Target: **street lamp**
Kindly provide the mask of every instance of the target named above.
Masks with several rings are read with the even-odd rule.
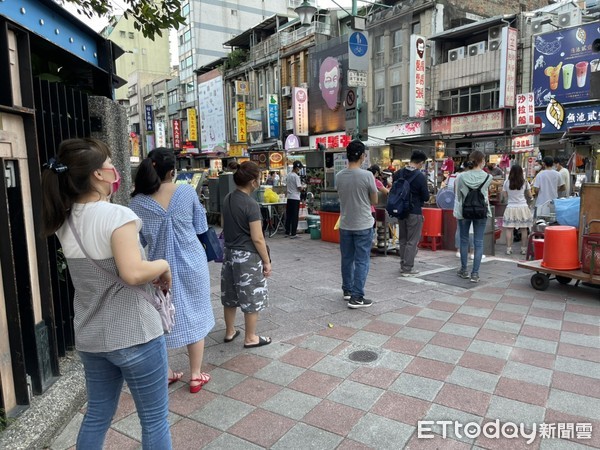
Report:
[[[299,16],[300,21],[302,26],[310,26],[314,15],[317,11],[316,7],[311,5],[307,0],[304,0],[299,6],[295,8],[295,11]]]

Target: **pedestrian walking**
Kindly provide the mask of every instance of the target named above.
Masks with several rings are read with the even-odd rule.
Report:
[[[562,157],[554,157],[554,162],[556,169],[561,176],[561,178],[564,184],[564,189],[559,190],[558,194],[559,198],[569,197],[571,193],[571,178],[569,170],[566,166],[567,162],[566,158]]]
[[[285,237],[289,237],[293,239],[298,237],[297,232],[300,205],[301,193],[305,188],[301,181],[299,174],[300,170],[305,166],[299,161],[294,161],[292,170],[288,175],[286,179],[287,198],[285,226]]]
[[[257,335],[256,331],[259,312],[268,306],[268,294],[267,279],[272,271],[269,253],[262,230],[262,217],[258,203],[250,196],[260,185],[260,170],[255,163],[248,161],[238,165],[233,177],[237,188],[226,196],[223,203],[223,230],[225,241],[224,258],[221,274],[221,301],[224,308],[224,316],[226,328],[224,342],[232,342],[240,333],[235,328],[235,318],[238,306],[244,314],[245,328],[244,348],[251,348],[271,344],[271,338]]]
[[[543,170],[540,171],[533,181],[533,190],[536,196],[536,215],[544,215],[549,209],[549,202],[559,197],[559,192],[565,191],[565,184],[560,173],[553,169],[554,159],[547,155],[543,160]]]
[[[150,292],[150,282],[154,282],[163,289],[171,288],[171,274],[168,262],[164,259],[145,261],[137,234],[143,224],[132,210],[108,201],[120,186],[120,175],[112,163],[110,150],[106,144],[94,139],[69,139],[60,144],[57,156],[46,163],[42,174],[43,218],[43,231],[46,237],[56,233],[68,263],[69,271],[75,289],[74,304],[75,345],[84,367],[88,403],[77,439],[77,448],[101,450],[108,430],[117,408],[124,380],[131,392],[141,424],[143,449],[172,449],[168,420],[167,354],[160,314],[141,293],[107,277],[106,271],[119,277],[127,284],[144,288]]]
[[[501,196],[503,200],[507,200],[507,205],[503,217],[503,227],[506,233],[506,254],[511,256],[514,234],[514,230],[519,229],[521,233],[521,254],[525,256],[527,252],[528,232],[528,228],[533,227],[533,217],[532,212],[528,204],[528,200],[531,199],[530,184],[525,180],[522,167],[515,163],[510,170],[508,179],[504,182],[502,195]]]
[[[401,276],[408,277],[418,275],[420,272],[414,269],[414,262],[417,252],[424,220],[422,211],[422,207],[425,201],[429,200],[429,192],[426,177],[421,171],[428,157],[422,151],[414,150],[408,165],[395,173],[393,179],[395,181],[401,178],[409,181],[410,187],[410,206],[408,214],[405,218],[398,218],[399,229],[398,238],[399,255],[401,260]]]
[[[372,244],[374,219],[371,213],[371,206],[377,202],[377,190],[373,173],[360,168],[366,157],[364,144],[358,140],[353,140],[347,147],[348,167],[340,171],[335,177],[340,203],[340,243],[343,298],[348,301],[348,307],[354,309],[372,306],[372,301],[365,298],[364,288],[369,270],[370,258],[370,252]]]
[[[205,251],[197,236],[207,231],[208,227],[205,209],[200,203],[194,187],[187,184],[174,184],[175,170],[175,158],[173,150],[162,147],[151,151],[138,167],[135,179],[135,187],[129,207],[142,219],[143,224],[140,234],[140,239],[147,251],[149,260],[166,259],[171,267],[173,278],[172,296],[175,307],[175,325],[171,333],[165,336],[167,348],[187,347],[190,367],[189,391],[197,394],[210,379],[210,374],[202,372],[201,368],[204,354],[204,339],[214,326],[215,322],[210,297],[210,275]],[[168,383],[172,384],[182,379],[183,373],[169,369]]]

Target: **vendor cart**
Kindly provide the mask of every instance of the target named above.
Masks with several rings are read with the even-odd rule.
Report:
[[[569,284],[572,280],[576,280],[575,287],[582,281],[594,285],[600,285],[600,275],[593,275],[593,269],[591,273],[586,273],[581,270],[568,270],[570,271],[556,270],[541,266],[542,260],[535,260],[533,261],[524,261],[518,263],[518,267],[535,271],[531,278],[531,284],[534,289],[543,291],[547,289],[551,280],[555,280],[562,284]]]

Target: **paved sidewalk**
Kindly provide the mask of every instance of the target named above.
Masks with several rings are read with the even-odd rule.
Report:
[[[212,292],[217,325],[206,341],[205,368],[213,378],[198,395],[190,394],[186,383],[177,383],[170,388],[170,419],[175,449],[286,449],[487,448],[577,449],[600,448],[600,290],[587,287],[562,286],[554,281],[546,292],[534,291],[528,282],[532,273],[516,267],[514,255],[508,259],[488,257],[481,266],[481,283],[474,284],[452,275],[459,263],[453,251],[419,251],[416,267],[422,274],[416,278],[399,278],[399,260],[395,255],[373,257],[366,296],[374,301],[373,307],[350,311],[341,296],[338,245],[311,240],[308,235],[293,241],[278,236],[270,240],[274,273],[269,283],[271,306],[259,316],[259,333],[272,336],[275,343],[256,349],[242,349],[243,339],[223,344],[224,326],[219,298],[220,286],[219,265],[211,263]],[[417,420],[474,422],[481,425],[491,421],[524,423],[527,430],[540,423],[567,424],[561,432],[564,439],[537,439],[529,446],[523,438],[501,439],[459,436],[452,431],[442,440],[442,428],[436,425],[434,439],[417,439]],[[140,428],[131,396],[125,389],[106,443],[106,449],[140,449]],[[82,416],[80,411],[50,448],[60,450],[72,447]],[[186,372],[184,379],[189,378],[187,355],[182,351],[171,353],[172,368]],[[371,350],[376,360],[363,363],[352,361],[354,351]],[[587,428],[569,430],[573,424],[592,424],[591,438],[585,440]],[[238,328],[243,328],[242,316],[238,313]]]

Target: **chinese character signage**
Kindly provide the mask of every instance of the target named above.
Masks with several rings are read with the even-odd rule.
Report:
[[[246,152],[246,146],[241,144],[228,144],[228,156],[233,157],[243,157]]]
[[[172,121],[173,133],[173,146],[176,150],[177,149],[181,148],[181,137],[180,120],[176,119]]]
[[[564,107],[553,99],[548,105],[546,109],[536,112],[536,116],[542,119],[542,134],[559,133],[567,131],[573,127],[577,127],[596,126],[600,125],[600,104],[578,107]]]
[[[154,129],[153,124],[153,120],[152,105],[145,105],[145,114],[146,130],[149,131],[153,131]]]
[[[414,117],[425,117],[425,105],[425,38],[414,34],[410,36],[410,81],[409,104],[409,116]]]
[[[200,136],[201,142],[200,147],[202,152],[212,152],[215,147],[226,148],[225,127],[225,113],[223,97],[223,78],[219,76],[198,84],[199,109],[200,119]]]
[[[533,126],[535,123],[535,107],[534,96],[533,91],[529,93],[517,94],[516,99],[516,126]]]
[[[308,96],[307,89],[295,87],[293,89],[293,99],[292,99],[294,114],[293,134],[297,136],[309,136],[308,121]]]
[[[511,108],[515,106],[516,85],[517,51],[517,45],[518,33],[517,29],[508,27],[503,27],[502,32],[501,62],[500,77],[500,92],[499,107],[504,107]]]
[[[537,137],[535,134],[525,134],[527,135],[513,136],[512,139],[512,153],[520,153],[531,152],[535,150],[536,141]]]
[[[271,94],[267,97],[269,98],[268,105],[268,122],[269,138],[279,138],[280,131],[279,122],[279,110],[278,95]]]
[[[237,134],[236,138],[238,142],[247,142],[246,117],[246,106],[245,102],[236,102],[237,120]]]
[[[310,136],[309,140],[309,144],[311,149],[316,149],[319,144],[321,144],[326,148],[344,148],[351,142],[352,138],[351,136],[343,132],[341,133],[332,133],[324,135],[320,135]]]
[[[157,122],[155,127],[156,145],[158,147],[165,147],[166,145],[165,123],[161,121]]]
[[[536,107],[546,106],[552,97],[562,104],[573,102],[579,102],[600,98],[600,54],[593,49],[593,42],[600,38],[600,28],[596,22],[534,36],[533,83]]]
[[[284,168],[284,164],[285,160],[283,152],[271,152],[269,155],[269,168],[272,169],[280,169]]]
[[[187,111],[188,133],[188,139],[191,141],[197,141],[198,139],[197,121],[197,117],[195,108],[188,108]]]
[[[268,169],[268,153],[266,152],[252,152],[249,156],[251,161],[252,161],[257,164],[260,169]]]
[[[492,130],[501,130],[504,126],[504,116],[503,111],[491,111],[493,112],[476,113],[472,114],[440,117],[436,117],[432,118],[431,133],[449,134],[471,132],[484,132]]]
[[[263,109],[255,109],[253,110],[248,110],[246,115],[247,131],[248,140],[250,145],[254,145],[259,144],[263,142]]]

